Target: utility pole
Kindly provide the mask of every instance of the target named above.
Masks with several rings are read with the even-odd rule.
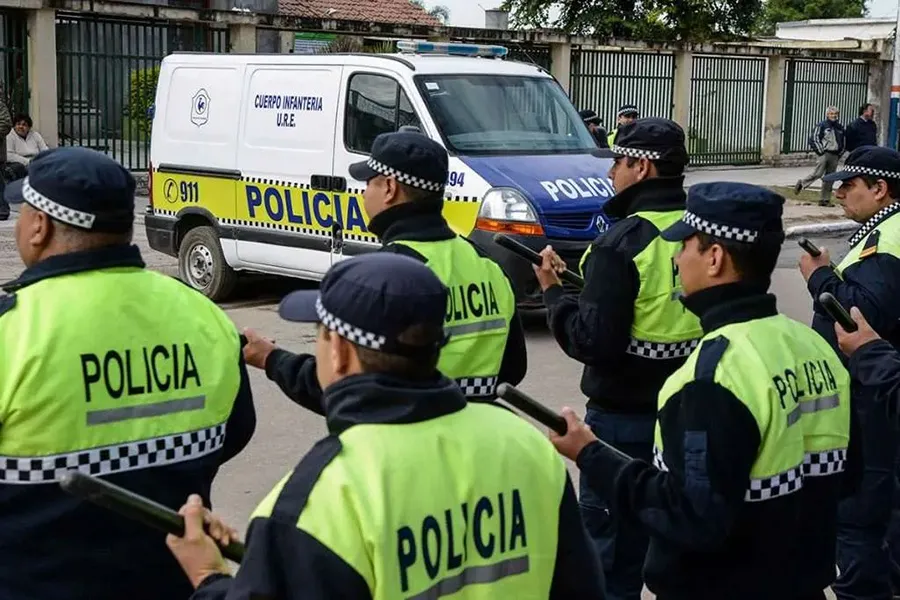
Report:
[[[889,134],[887,142],[888,147],[898,149],[898,125],[900,125],[900,0],[898,0],[897,15],[894,37],[894,42],[892,80],[890,107]]]

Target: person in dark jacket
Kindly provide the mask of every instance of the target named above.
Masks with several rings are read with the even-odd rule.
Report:
[[[608,148],[609,146],[607,138],[607,133],[605,129],[602,125],[602,121],[596,113],[595,111],[588,109],[579,112],[580,116],[597,143],[598,147],[603,148]]]
[[[452,230],[442,215],[444,186],[448,175],[447,153],[439,144],[418,133],[401,132],[380,135],[373,145],[371,160],[354,166],[354,170],[362,168],[367,179],[366,210],[370,218],[368,229],[382,241],[380,252],[399,253],[420,260],[439,273],[456,275],[460,270],[452,265],[473,271],[460,274],[467,277],[479,277],[490,271],[496,279],[496,296],[501,299],[512,294],[512,283],[480,247]],[[481,380],[481,384],[474,386],[459,382],[471,401],[492,401],[495,384],[503,382],[515,385],[524,379],[527,368],[527,353],[524,330],[514,300],[508,308],[511,316],[507,324],[505,315],[484,313],[482,324],[468,335],[470,346],[462,353],[456,348],[457,369],[476,367],[478,362],[489,361],[500,367],[485,377],[468,377],[476,373],[446,373],[456,379]],[[324,414],[320,405],[321,391],[315,377],[315,357],[308,354],[295,354],[279,348],[253,330],[245,330],[248,343],[243,353],[247,363],[261,369],[295,402],[320,414]],[[445,258],[427,258],[428,248],[444,247],[448,241],[455,241]],[[394,171],[392,176],[373,172],[367,165],[372,161]],[[403,183],[411,178],[429,187],[425,189]],[[477,306],[470,313],[481,314]],[[474,294],[476,302],[482,294]],[[491,356],[478,355],[487,351]],[[449,329],[455,325],[448,320]]]
[[[813,302],[812,327],[839,352],[832,319],[817,300],[822,293],[829,292],[845,307],[856,306],[881,336],[896,347],[900,347],[900,203],[900,152],[884,147],[865,146],[850,153],[843,168],[825,179],[841,182],[836,194],[847,216],[861,226],[849,239],[847,254],[834,270],[827,247],[816,257],[801,253],[800,268]],[[898,517],[892,513],[900,502],[900,494],[895,473],[900,447],[900,428],[885,418],[866,388],[854,382],[852,397],[863,431],[865,463],[863,479],[858,493],[841,504],[839,511],[838,549],[837,560],[841,573],[833,589],[840,600],[855,600],[892,597],[892,580],[900,554],[900,537]]]
[[[10,209],[9,205],[3,197],[3,194],[6,181],[2,174],[5,170],[7,159],[7,152],[6,143],[0,144],[0,221],[9,219],[10,213]],[[0,140],[5,140],[9,133],[12,131],[13,125],[10,112],[3,98],[2,88],[0,91]]]
[[[0,424],[0,599],[153,600],[186,598],[194,588],[165,547],[162,533],[66,493],[58,484],[68,470],[84,471],[176,510],[192,491],[209,507],[213,482],[222,465],[239,454],[250,441],[256,426],[256,414],[237,329],[228,316],[209,299],[168,276],[146,269],[139,248],[133,244],[135,181],[129,171],[104,154],[76,146],[42,152],[30,163],[28,176],[6,186],[6,198],[18,207],[16,243],[26,268],[18,278],[1,286],[8,295],[0,296]]]
[[[826,111],[826,119],[818,123],[809,137],[809,145],[818,157],[816,167],[810,175],[803,179],[799,180],[795,186],[795,193],[797,194],[817,180],[822,178],[822,185],[819,205],[826,206],[831,204],[833,181],[824,177],[836,171],[840,159],[846,148],[845,132],[843,125],[839,122],[840,112],[836,107],[829,107]]]
[[[204,508],[194,497],[181,509],[187,526],[184,537],[169,536],[167,542],[197,589],[192,600],[355,600],[415,598],[526,598],[603,600],[601,576],[579,516],[574,489],[564,464],[551,445],[531,424],[497,405],[467,402],[458,385],[436,369],[444,337],[444,315],[449,302],[444,284],[420,261],[396,254],[374,253],[339,262],[326,273],[320,290],[294,292],[279,305],[280,316],[291,321],[317,324],[316,363],[324,397],[328,432],[272,490],[251,516],[246,553],[234,578],[211,537],[203,533]],[[236,534],[211,516],[217,538],[225,541]]]
[[[876,400],[878,413],[884,412],[896,424],[900,418],[900,352],[890,342],[883,340],[867,321],[857,307],[852,307],[849,313],[859,328],[854,332],[848,332],[835,322],[835,334],[840,348],[849,360],[849,370],[855,381],[870,391]]]
[[[777,313],[775,297],[767,293],[784,237],[781,218],[784,199],[762,187],[735,183],[710,183],[691,186],[684,219],[661,233],[665,239],[684,241],[677,261],[684,288],[683,305],[701,318],[705,336],[685,364],[667,380],[661,391],[653,461],[629,459],[607,448],[568,408],[563,411],[568,427],[566,436],[549,435],[561,453],[574,461],[593,486],[614,499],[613,510],[619,519],[645,529],[651,538],[644,569],[645,584],[662,600],[824,600],[824,590],[833,580],[836,506],[859,467],[859,449],[851,432],[850,378],[833,349],[810,328]]]
[[[698,318],[684,310],[678,300],[680,284],[673,262],[680,245],[662,240],[658,233],[684,216],[683,170],[687,162],[684,131],[675,122],[651,117],[621,127],[616,145],[611,151],[598,150],[598,155],[615,157],[610,174],[617,194],[603,207],[614,224],[592,243],[581,262],[585,285],[579,296],[566,295],[553,268],[563,262],[550,248],[544,250],[544,265],[538,272],[553,335],[566,354],[585,365],[580,388],[588,399],[586,420],[596,433],[630,455],[651,460],[657,396],[663,383],[684,362],[702,332]],[[643,586],[640,572],[648,543],[646,532],[615,518],[611,498],[590,485],[590,474],[581,478],[580,502],[585,522],[604,564],[608,596],[617,600],[638,600]]]
[[[877,136],[877,125],[874,120],[875,110],[873,104],[866,104],[860,107],[858,118],[847,126],[846,131],[846,150],[851,153],[858,148],[865,146],[874,146],[878,145]]]

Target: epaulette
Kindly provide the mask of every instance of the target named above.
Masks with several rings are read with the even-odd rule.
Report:
[[[880,235],[880,231],[876,229],[867,238],[864,246],[859,256],[860,260],[864,259],[877,253],[878,247],[878,243]]]
[[[704,341],[698,350],[698,356],[695,366],[695,370],[694,379],[712,381],[715,379],[715,374],[719,363],[729,345],[729,339],[723,336],[718,337]]]
[[[17,297],[15,293],[11,293],[0,296],[0,318],[6,313],[12,310],[16,305],[17,301]]]

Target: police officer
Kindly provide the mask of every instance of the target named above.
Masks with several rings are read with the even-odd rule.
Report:
[[[900,347],[900,204],[900,153],[892,149],[868,146],[856,150],[849,155],[842,170],[824,177],[841,183],[835,194],[848,217],[862,225],[849,241],[849,251],[835,270],[830,266],[831,258],[826,248],[818,258],[802,252],[799,266],[814,300],[823,292],[831,292],[845,308],[856,306],[879,334],[896,347]],[[855,385],[853,391],[854,405],[860,416],[865,458],[865,472],[858,493],[841,504],[839,513],[838,562],[841,573],[834,590],[840,600],[892,598],[891,574],[900,562],[900,522],[891,514],[900,502],[895,470],[900,448],[900,434],[896,423],[884,418],[883,408],[874,401],[865,386]],[[833,321],[816,301],[812,326],[838,350]]]
[[[468,403],[457,384],[437,370],[450,298],[438,277],[418,259],[378,252],[339,262],[326,274],[319,291],[300,291],[287,296],[278,311],[287,320],[317,324],[316,367],[322,389],[328,432],[262,502],[251,517],[246,556],[233,580],[219,552],[201,528],[205,512],[194,498],[181,510],[186,518],[185,538],[170,537],[168,543],[197,588],[194,600],[272,598],[287,600],[433,598],[451,594],[456,598],[602,598],[600,577],[578,513],[574,490],[562,460],[539,432],[510,412],[488,403]]]
[[[667,380],[659,396],[659,416],[655,434],[654,463],[625,459],[596,442],[594,434],[568,409],[563,410],[570,429],[565,437],[552,436],[557,448],[576,463],[592,484],[612,497],[617,518],[644,528],[652,536],[644,570],[646,585],[662,600],[824,599],[823,591],[835,577],[834,558],[836,507],[845,482],[840,474],[859,457],[847,457],[850,432],[849,376],[832,348],[814,331],[777,313],[775,296],[766,294],[784,236],[781,221],[783,198],[763,188],[734,182],[692,185],[683,219],[661,233],[667,241],[684,241],[678,260],[687,309],[701,317],[704,338],[685,364]]]
[[[607,137],[608,135],[602,124],[602,121],[595,111],[588,109],[578,112],[580,116],[597,143],[598,147],[603,148],[609,148]]]
[[[629,125],[635,122],[639,117],[639,112],[637,106],[633,104],[628,104],[621,106],[617,113],[617,123],[616,128],[609,132],[607,141],[610,148],[618,142],[617,138],[620,130],[623,126]]]
[[[687,162],[684,132],[675,122],[650,117],[623,127],[617,144],[610,151],[615,161],[609,173],[617,193],[603,208],[613,220],[612,226],[589,247],[580,264],[586,285],[579,296],[566,296],[551,265],[563,262],[549,249],[545,249],[544,267],[538,272],[552,332],[567,355],[585,364],[580,387],[588,399],[587,421],[597,434],[630,455],[651,461],[657,396],[665,380],[681,366],[702,334],[699,320],[679,303],[680,282],[674,260],[681,244],[661,239],[659,232],[682,218],[685,204],[683,169]],[[637,600],[642,589],[641,569],[647,546],[647,534],[610,514],[612,498],[597,492],[588,475],[581,479],[580,501],[585,522],[604,564],[608,594],[611,598]]]
[[[442,215],[444,187],[448,178],[448,157],[443,147],[420,133],[399,132],[379,135],[373,144],[371,158],[350,166],[350,175],[368,184],[364,193],[365,209],[370,218],[368,229],[382,240],[382,252],[398,253],[415,258],[430,267],[448,288],[450,295],[446,317],[446,329],[452,340],[441,352],[439,370],[459,383],[469,401],[491,400],[498,381],[516,385],[524,378],[527,366],[525,336],[516,307],[512,285],[499,266],[469,240],[453,232]],[[315,379],[315,365],[311,355],[296,355],[281,349],[249,330],[246,334],[250,342],[245,350],[246,360],[266,372],[295,402],[322,414],[319,404],[321,392]]]
[[[849,358],[849,371],[854,380],[866,387],[867,391],[878,399],[879,412],[883,409],[892,421],[896,422],[900,413],[900,352],[887,341],[882,339],[872,328],[862,315],[858,308],[853,307],[849,313],[859,327],[856,332],[847,332],[839,324],[835,323],[835,331],[840,348]]]
[[[212,481],[219,467],[246,447],[255,427],[255,412],[236,327],[214,303],[172,278],[147,270],[137,247],[132,245],[135,181],[128,171],[102,153],[70,146],[40,153],[29,166],[29,176],[7,186],[6,199],[21,208],[15,228],[18,251],[26,267],[18,278],[2,286],[7,295],[0,297],[0,424],[0,598],[90,598],[94,600],[185,598],[192,586],[162,544],[163,535],[66,495],[56,483],[68,469],[82,470],[177,509],[188,492],[195,490],[208,505]]]

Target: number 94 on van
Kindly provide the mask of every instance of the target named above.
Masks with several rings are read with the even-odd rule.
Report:
[[[465,172],[460,172],[450,171],[448,177],[447,186],[451,187],[460,186],[464,186]]]

